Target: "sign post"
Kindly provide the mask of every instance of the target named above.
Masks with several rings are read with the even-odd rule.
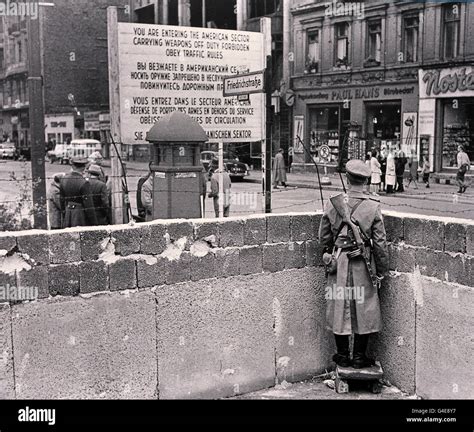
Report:
[[[122,177],[123,173],[120,161],[121,153],[121,114],[119,109],[120,105],[120,91],[118,47],[118,16],[116,7],[110,7],[107,9],[108,21],[108,37],[109,49],[108,53],[109,59],[109,88],[110,98],[111,118],[110,133],[113,141],[111,149],[111,165],[112,173],[111,177],[112,211],[112,222],[115,224],[122,224],[124,219],[123,214],[123,198]]]

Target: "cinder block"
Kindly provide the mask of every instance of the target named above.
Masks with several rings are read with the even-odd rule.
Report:
[[[226,249],[217,249],[215,252],[215,259],[216,277],[223,278],[227,278],[233,276],[238,276],[240,273],[240,267],[239,269],[240,261],[240,250],[237,248],[228,248]]]
[[[218,224],[215,221],[211,222],[196,223],[194,226],[194,239],[197,241],[213,236],[218,240],[219,234]]]
[[[53,296],[78,296],[80,289],[80,275],[79,266],[75,264],[63,264],[59,265],[49,266],[49,293]]]
[[[438,267],[442,269],[444,273],[444,277],[440,278],[442,280],[457,283],[461,285],[470,286],[474,286],[474,281],[471,277],[471,265],[472,261],[471,257],[465,256],[462,257],[449,254],[450,253],[439,253]]]
[[[81,241],[82,261],[93,261],[98,260],[100,256],[104,251],[104,246],[106,246],[107,242],[110,238],[110,234],[104,230],[100,230],[96,231],[87,231],[81,232]]]
[[[219,224],[219,247],[223,248],[232,247],[240,247],[244,245],[244,225],[242,221],[226,221]]]
[[[274,296],[273,301],[273,308],[274,329],[276,340],[276,349],[275,358],[278,382],[297,382],[301,380],[309,379],[326,371],[332,369],[333,365],[331,358],[335,352],[333,334],[326,329],[326,304],[325,295],[326,281],[323,269],[313,267],[300,270],[288,270],[284,272],[268,275],[268,284],[273,287]],[[291,288],[287,283],[291,279]]]
[[[442,280],[445,280],[446,271],[448,268],[447,256],[442,252],[435,251],[427,249],[416,249],[413,253],[413,258],[403,250],[400,254],[406,262],[407,259],[413,259],[414,264],[419,267],[419,269],[422,275]]]
[[[191,259],[190,253],[184,252],[178,260],[170,261],[166,259],[166,284],[171,285],[189,281],[191,278]]]
[[[426,246],[425,245],[423,239],[423,221],[419,219],[405,218],[404,221],[404,233],[403,237],[406,243],[410,245],[422,247]]]
[[[447,223],[445,226],[444,249],[446,252],[465,253],[466,251],[466,241],[467,231],[466,226],[461,224],[455,223]]]
[[[162,224],[154,225],[143,227],[142,232],[140,253],[148,255],[158,255],[162,254],[165,250],[167,245],[165,237],[166,231],[166,225]]]
[[[18,287],[22,289],[27,289],[30,293],[32,288],[36,291],[39,299],[44,299],[49,297],[49,284],[48,267],[44,266],[37,267],[33,267],[31,270],[18,272]]]
[[[438,283],[422,278],[422,303],[417,307],[416,322],[416,384],[417,394],[425,399],[474,399],[474,393],[474,372],[472,350],[472,329],[474,325],[474,317],[472,313],[472,305],[474,301],[474,291],[470,288],[465,288],[445,283]]]
[[[318,213],[317,214],[313,214],[311,217],[313,226],[314,234],[313,238],[314,240],[318,239],[319,235],[319,230],[322,220],[323,213]]]
[[[324,266],[322,258],[324,251],[324,247],[319,241],[315,240],[311,240],[306,242],[306,266],[312,267],[317,266]]]
[[[29,258],[34,261],[35,265],[50,265],[49,242],[49,236],[45,234],[30,234],[32,235],[18,236],[17,241],[18,249],[20,253],[28,255]]]
[[[289,253],[288,244],[279,244],[263,245],[263,270],[271,273],[283,271],[286,267],[287,263],[289,259]]]
[[[138,287],[142,289],[145,288],[151,288],[162,285],[166,284],[166,259],[160,257],[156,257],[155,261],[146,262],[145,260],[141,260],[137,261]]]
[[[422,249],[416,249],[410,248],[402,245],[392,244],[388,244],[389,260],[389,269],[397,271],[404,273],[412,273],[417,263],[420,263],[414,259],[416,255],[417,259],[420,254],[426,254],[427,252]]]
[[[169,235],[172,242],[175,242],[185,237],[187,241],[186,244],[186,249],[188,252],[194,240],[194,228],[191,222],[177,222],[175,223],[171,223],[167,225],[167,232]]]
[[[190,257],[191,279],[193,281],[197,281],[201,280],[210,279],[216,277],[216,259],[214,253],[209,253],[203,257]]]
[[[157,316],[159,387],[160,399],[213,399],[233,396],[272,386],[275,379],[274,342],[272,308],[272,288],[269,278],[261,275],[257,277],[234,277],[223,280],[212,280],[184,283],[172,287],[162,286],[157,289]]]
[[[138,292],[126,297],[115,293],[96,296],[92,299],[73,298],[52,300],[14,306],[13,330],[15,352],[17,397],[21,399],[157,399],[157,365],[156,342],[155,299],[151,292]]]
[[[141,230],[136,228],[132,229],[127,229],[111,232],[111,237],[116,240],[114,241],[116,254],[126,257],[131,255],[140,253],[141,235]]]
[[[288,242],[290,239],[290,216],[280,215],[272,215],[266,217],[267,223],[267,243],[277,243]]]
[[[7,251],[7,253],[13,252],[17,247],[17,241],[16,237],[13,237],[8,236],[4,237],[0,237],[0,251]]]
[[[80,294],[86,294],[109,291],[109,275],[108,268],[105,262],[101,261],[97,261],[93,262],[83,262],[80,266]]]
[[[263,258],[262,247],[256,246],[252,247],[245,247],[240,250],[240,275],[248,275],[262,273],[263,271]]]
[[[245,220],[244,227],[244,241],[245,245],[263,245],[266,241],[266,221],[265,217],[261,217],[257,218],[249,218]]]
[[[49,238],[50,258],[51,264],[62,264],[78,262],[82,261],[81,252],[81,241],[79,233],[52,233]]]
[[[137,288],[137,279],[136,262],[131,259],[121,259],[116,262],[109,265],[109,273],[110,289],[111,291],[132,290]]]
[[[434,250],[442,251],[444,246],[445,226],[443,222],[432,220],[423,220],[423,240],[424,246]]]
[[[288,269],[296,269],[294,268],[300,269],[306,266],[306,248],[305,242],[292,242],[287,244],[286,251],[287,259],[285,263],[285,268]]]
[[[397,243],[404,239],[404,218],[396,216],[398,217],[388,215],[384,215],[383,218],[385,228],[387,236],[387,241],[390,242]]]
[[[467,254],[474,256],[474,225],[468,225],[467,227],[466,240],[466,250]]]
[[[370,337],[370,348],[373,356],[382,363],[386,379],[402,390],[413,395],[415,391],[415,340],[416,317],[415,306],[415,294],[420,291],[421,287],[415,285],[420,281],[411,274],[392,277],[385,280],[382,288],[379,292],[383,325],[382,332]]]
[[[17,280],[17,274],[16,270],[13,274],[7,274],[0,271],[0,287],[2,287],[5,289],[11,288],[12,287],[16,287],[18,283]],[[4,301],[6,301],[6,303],[8,299],[4,298],[0,298],[0,303]]]
[[[11,314],[10,304],[0,304],[0,351],[3,357],[0,363],[0,400],[10,400],[15,399],[14,374],[13,352],[12,341]]]
[[[309,240],[313,240],[315,238],[314,221],[312,215],[300,215],[296,216],[291,216],[290,221],[291,241],[297,242]]]

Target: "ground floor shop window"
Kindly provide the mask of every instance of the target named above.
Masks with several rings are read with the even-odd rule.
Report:
[[[474,98],[461,98],[457,99],[442,100],[442,117],[443,121],[442,138],[442,168],[457,168],[457,162],[458,147],[463,146],[471,161],[474,161]]]
[[[401,128],[401,103],[397,102],[387,102],[389,103],[366,104],[366,131],[367,139],[370,144],[370,146],[378,150],[383,150],[387,149],[400,150]]]
[[[310,108],[309,113],[309,125],[310,151],[317,163],[326,163],[339,164],[341,157],[344,157],[341,151],[344,146],[345,131],[350,119],[350,107],[345,108],[339,105],[333,105],[329,106],[315,106]],[[329,147],[329,152],[319,153],[322,147]]]

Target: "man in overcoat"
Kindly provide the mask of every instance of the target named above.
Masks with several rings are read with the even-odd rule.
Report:
[[[287,174],[284,156],[284,150],[280,149],[274,160],[273,172],[274,178],[274,188],[277,189],[280,183],[286,188],[287,186]]]
[[[81,226],[97,226],[98,223],[94,207],[92,193],[90,183],[84,177],[84,173],[88,160],[84,158],[74,158],[71,160],[72,170],[61,179],[60,184],[60,195],[61,209],[64,215],[63,224],[63,228],[67,228]]]
[[[328,286],[326,290],[327,306],[327,327],[334,333],[338,352],[333,358],[336,364],[343,367],[353,366],[358,369],[371,366],[375,363],[365,355],[370,335],[379,332],[382,327],[382,323],[378,289],[381,281],[388,272],[388,255],[385,229],[379,200],[363,193],[364,186],[371,174],[370,168],[361,160],[350,160],[346,167],[349,190],[341,201],[345,204],[346,215],[352,215],[350,220],[357,229],[359,236],[363,241],[363,247],[358,247],[356,238],[349,225],[343,222],[340,210],[332,201],[328,203],[320,227],[319,238],[326,252],[324,258],[326,265],[331,257],[331,265],[327,266],[328,276]],[[349,345],[349,336],[354,334],[354,344],[353,359],[350,358]]]
[[[102,171],[100,166],[92,164],[89,167],[87,171],[88,176],[88,180],[90,184],[94,207],[97,219],[98,225],[107,225],[111,224],[111,210],[109,200],[109,194],[107,188],[106,183],[100,179],[102,175]]]

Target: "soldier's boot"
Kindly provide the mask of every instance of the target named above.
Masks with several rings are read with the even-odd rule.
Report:
[[[337,354],[333,355],[333,360],[338,366],[345,367],[350,367],[351,365],[349,345],[349,336],[335,335],[334,334],[337,348]]]
[[[358,369],[366,368],[375,365],[375,360],[372,359],[366,356],[366,352],[370,335],[368,334],[362,335],[354,334],[354,344],[353,359],[352,364],[353,368]]]

